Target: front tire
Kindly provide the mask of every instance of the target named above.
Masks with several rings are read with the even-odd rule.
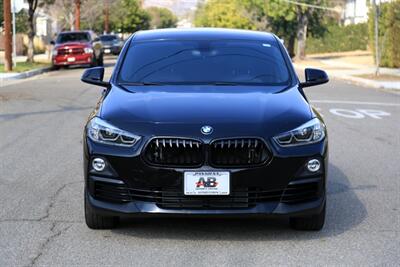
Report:
[[[318,231],[322,229],[324,225],[326,213],[326,204],[325,202],[323,208],[320,213],[309,216],[303,217],[296,217],[290,218],[290,225],[293,229],[297,230],[310,231]]]
[[[103,216],[97,213],[90,204],[88,200],[88,194],[85,189],[84,205],[85,211],[85,217],[86,225],[91,229],[111,229],[116,227],[118,223],[118,217],[110,216]]]

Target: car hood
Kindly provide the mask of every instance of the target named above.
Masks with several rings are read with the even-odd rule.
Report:
[[[309,105],[296,87],[287,90],[277,87],[273,88],[254,86],[166,86],[146,86],[140,87],[136,86],[123,90],[115,86],[103,101],[100,116],[114,125],[128,131],[142,135],[191,136],[205,137],[200,133],[200,128],[205,125],[213,126],[212,138],[231,136],[260,136],[269,137],[294,128],[309,120],[312,116]]]
[[[67,43],[57,44],[56,44],[55,48],[74,47],[85,47],[91,44],[87,42],[65,42]]]

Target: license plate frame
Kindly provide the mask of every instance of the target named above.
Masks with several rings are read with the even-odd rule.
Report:
[[[69,62],[75,62],[76,58],[75,60],[75,57],[68,57],[67,60]]]
[[[183,187],[184,195],[187,196],[225,196],[230,195],[231,173],[228,171],[184,171]]]

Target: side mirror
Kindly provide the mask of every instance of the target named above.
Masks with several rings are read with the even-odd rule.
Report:
[[[50,43],[51,45],[55,45],[55,41],[53,40],[51,40]]]
[[[329,80],[328,76],[325,71],[317,69],[307,68],[305,70],[305,77],[306,81],[301,83],[300,84],[301,88],[313,86],[321,84],[327,83]]]
[[[86,69],[81,78],[82,83],[83,82],[108,88],[110,86],[109,82],[107,82],[103,81],[104,75],[104,68],[102,67],[93,67],[95,68]]]

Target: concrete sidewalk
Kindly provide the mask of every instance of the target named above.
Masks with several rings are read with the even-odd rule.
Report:
[[[34,76],[48,71],[51,70],[51,67],[42,67],[44,68],[39,68],[21,72],[0,72],[0,86],[4,85],[6,81],[11,80],[22,79]],[[48,54],[36,54],[34,58],[35,62],[42,62],[46,63],[50,62],[50,58]],[[26,62],[27,57],[25,56],[17,56],[15,60],[17,63]],[[0,64],[3,64],[4,59],[5,58],[0,56]]]
[[[338,78],[358,85],[377,88],[400,90],[400,69],[393,68],[380,68],[379,71],[380,76],[374,77],[376,69],[373,63],[372,53],[363,51],[352,51],[354,52],[337,53],[316,55],[312,55],[301,61],[294,62],[295,67],[303,70],[306,68],[317,68],[324,69],[330,77]]]
[[[37,62],[50,62],[51,60],[51,58],[49,54],[45,53],[41,54],[35,54],[34,59]],[[27,59],[27,57],[25,56],[17,56],[16,58],[16,62],[25,62]],[[4,64],[4,53],[2,50],[0,53],[0,64]]]

